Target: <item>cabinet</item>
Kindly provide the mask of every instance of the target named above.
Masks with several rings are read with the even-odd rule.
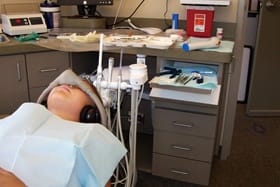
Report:
[[[247,114],[251,116],[280,116],[280,101],[279,97],[280,93],[279,79],[280,59],[279,47],[280,37],[278,36],[280,31],[280,25],[273,23],[279,22],[280,12],[279,1],[275,1],[275,6],[273,9],[263,6],[261,7],[257,38],[252,67],[248,100],[247,109]],[[269,2],[274,2],[274,1],[266,1]]]
[[[9,56],[0,56],[0,77],[1,75],[0,84],[1,88],[0,95],[0,114],[8,114],[12,112],[16,109],[17,109],[20,104],[26,101],[28,101],[28,95],[27,76],[26,72],[25,59],[24,55],[13,55]]]
[[[152,174],[177,180],[204,185],[208,185],[211,171],[212,160],[215,146],[218,116],[220,88],[218,86],[212,93],[208,94],[184,91],[175,91],[158,88],[152,88],[150,96],[153,102],[152,111],[153,129],[154,127],[153,140]]]
[[[0,114],[9,114],[13,112],[24,102],[30,101],[35,102],[43,89],[63,71],[69,67],[70,67],[69,53],[64,52],[52,51],[48,51],[48,52],[30,53],[18,55],[0,56],[0,85],[2,89],[0,93]]]
[[[43,90],[47,87],[49,83],[53,80],[62,72],[66,69],[70,67],[69,53],[64,52],[52,51],[50,52],[46,52],[34,53],[26,54],[26,64],[27,68],[28,78],[29,91],[30,101],[35,102]]]

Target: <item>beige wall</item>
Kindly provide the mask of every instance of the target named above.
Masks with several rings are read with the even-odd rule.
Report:
[[[180,5],[180,0],[145,0],[145,1],[135,15],[135,17],[148,18],[159,18],[164,19],[165,5],[168,1],[168,11],[165,18],[171,18],[171,13],[179,13],[181,20],[185,20],[186,6]],[[240,0],[232,0],[230,7],[215,7],[215,21],[224,22],[236,22],[238,2]],[[119,17],[126,17],[130,15],[142,0],[123,0],[123,5],[119,14]],[[121,1],[122,0],[114,0],[114,7],[98,7],[98,10],[105,16],[110,16],[114,17],[116,15],[118,7]]]
[[[137,12],[134,17],[143,18],[157,18],[162,19],[164,18],[165,6],[166,1],[167,1],[168,5],[168,11],[165,18],[170,18],[172,13],[179,13],[180,17],[180,20],[185,20],[186,6],[180,5],[179,0],[152,0],[146,0]],[[215,7],[215,16],[214,20],[220,22],[228,22],[232,23],[236,22],[237,12],[237,5],[239,0],[232,0],[230,7]],[[123,0],[123,4],[120,10],[119,17],[127,17],[133,12],[136,7],[142,0]],[[114,6],[103,6],[105,7],[99,6],[98,8],[99,12],[104,16],[108,16],[113,17],[116,15],[121,0],[114,0]],[[32,3],[36,3],[38,6],[40,2],[43,2],[43,0],[0,0],[1,7],[0,12],[4,12],[3,4],[17,4]],[[76,7],[62,7],[62,15],[76,15]]]
[[[2,13],[6,13],[6,10],[12,12],[30,12],[32,9],[32,11],[36,9],[39,10],[38,7],[39,7],[39,3],[43,1],[39,0],[0,0],[0,12]]]

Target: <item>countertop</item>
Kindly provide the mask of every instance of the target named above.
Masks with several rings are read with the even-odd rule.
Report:
[[[85,34],[89,32],[89,30],[83,29],[54,29],[48,33],[42,34],[40,35],[44,37],[39,39],[38,41],[34,41],[20,42],[13,37],[9,37],[9,42],[0,42],[0,55],[10,55],[26,53],[39,52],[54,50],[57,50],[71,52],[82,52],[75,50],[71,50],[70,45],[75,45],[76,49],[79,45],[83,45],[83,51],[99,51],[99,43],[88,43],[66,42],[58,41],[55,36],[56,35],[62,33],[74,33]],[[160,49],[140,48],[126,47],[123,49],[125,54],[145,54],[150,56],[154,56],[187,60],[194,61],[220,63],[231,63],[233,54],[230,52],[204,51],[197,50],[197,51],[186,52],[181,49],[175,45],[174,45],[167,49]],[[106,30],[95,30],[99,33],[104,33],[105,35],[114,34],[139,34],[139,32],[128,30],[121,29],[119,30]],[[120,47],[104,47],[104,51],[120,53]]]

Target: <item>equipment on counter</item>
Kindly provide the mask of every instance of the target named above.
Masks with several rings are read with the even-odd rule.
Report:
[[[39,35],[38,33],[33,33],[26,35],[22,35],[18,37],[16,37],[14,38],[21,42],[30,41],[34,40],[38,40],[40,36]]]
[[[186,25],[186,31],[188,36],[205,37],[211,37],[212,33],[212,31],[214,16],[215,9],[214,6],[188,6],[186,9],[187,12],[186,17],[187,18]]]
[[[187,52],[194,50],[200,49],[211,48],[217,48],[219,47],[221,43],[220,39],[216,37],[206,38],[199,38],[191,37],[191,38],[186,41],[186,42],[182,44],[182,49]]]
[[[127,21],[130,26],[134,29],[142,31],[148,34],[153,34],[151,35],[161,33],[162,31],[161,29],[153,27],[143,27],[141,28],[136,26],[132,23],[130,19],[127,20]]]
[[[104,46],[108,46],[127,47],[138,47],[136,48],[144,47],[156,49],[167,49],[175,42],[173,38],[172,40],[172,37],[148,35],[113,35],[104,38]]]
[[[176,76],[181,74],[182,72],[182,70],[180,69],[168,67],[164,67],[164,70],[167,70],[165,71],[163,71],[159,73],[160,77],[162,75],[170,74],[170,77],[168,78],[172,78],[176,77]]]
[[[0,33],[0,44],[9,42],[10,41],[8,37],[4,34]]]
[[[199,84],[203,83],[203,76],[198,72],[194,72],[196,71],[192,72],[190,76],[188,75],[181,74],[176,78],[175,83],[177,82],[181,83],[185,85],[192,80],[196,80],[196,83]]]
[[[47,32],[47,27],[44,19],[42,14],[40,13],[31,13],[29,14],[2,14],[2,26],[3,32],[11,36],[16,35],[30,34],[35,32],[36,33],[43,33]]]
[[[60,6],[56,3],[45,0],[43,3],[40,3],[40,12],[42,13],[46,23],[48,29],[57,28],[60,26]]]

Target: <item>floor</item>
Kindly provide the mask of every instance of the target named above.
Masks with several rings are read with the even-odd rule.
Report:
[[[209,183],[209,187],[280,187],[280,117],[248,117],[246,114],[246,104],[238,104],[237,108],[236,119],[232,143],[232,150],[230,155],[227,160],[220,160],[215,158],[213,162],[213,166]],[[200,185],[191,184],[167,179],[150,175],[149,173],[139,172],[138,175],[138,181],[136,187],[197,187]]]

